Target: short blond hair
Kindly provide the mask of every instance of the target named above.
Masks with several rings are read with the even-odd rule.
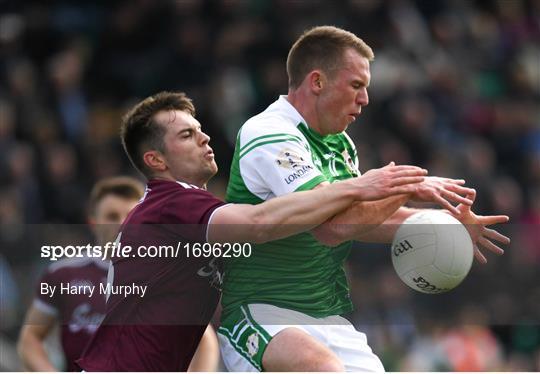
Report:
[[[289,80],[289,88],[297,88],[302,83],[308,73],[316,69],[320,69],[326,73],[330,74],[338,68],[342,64],[345,51],[349,49],[353,49],[371,62],[374,58],[374,54],[371,48],[361,39],[351,32],[332,26],[318,26],[304,32],[293,45],[289,52],[287,60],[287,72]]]

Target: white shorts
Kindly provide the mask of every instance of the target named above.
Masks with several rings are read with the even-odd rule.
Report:
[[[266,304],[250,304],[241,307],[233,323],[222,326],[218,330],[218,336],[222,358],[228,370],[236,372],[247,372],[262,371],[262,357],[267,346],[272,337],[286,328],[293,327],[300,329],[319,341],[335,353],[341,360],[347,371],[385,372],[381,362],[368,345],[366,335],[355,330],[350,322],[339,316],[331,316],[323,318],[315,318],[299,312]]]

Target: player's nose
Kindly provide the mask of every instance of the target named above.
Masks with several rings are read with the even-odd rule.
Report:
[[[357,94],[356,99],[356,103],[359,105],[363,106],[367,106],[369,103],[369,97],[368,93],[367,88],[364,88]]]
[[[208,144],[211,138],[205,133],[201,131],[200,134],[200,144],[203,145],[204,145]]]

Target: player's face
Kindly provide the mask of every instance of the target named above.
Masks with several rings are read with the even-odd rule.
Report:
[[[209,179],[217,173],[218,168],[214,158],[214,154],[212,149],[209,145],[210,137],[201,131],[201,125],[194,117],[187,113],[182,111],[159,112],[155,119],[166,127],[166,133],[164,137],[165,148],[163,154],[168,170],[175,180],[184,181],[201,187],[205,186]]]
[[[368,105],[369,101],[367,89],[369,85],[371,76],[369,63],[368,59],[362,56],[356,51],[349,49],[344,54],[343,66],[331,76],[326,75],[321,92],[317,101],[317,113],[319,125],[319,130],[323,135],[340,133],[346,130],[349,124],[356,120],[360,114],[363,106]]]
[[[94,214],[91,221],[95,224],[94,231],[97,240],[99,244],[104,245],[105,243],[114,241],[118,232],[119,227],[127,217],[129,213],[139,201],[135,199],[127,198],[112,194],[109,194],[104,196],[96,205]]]

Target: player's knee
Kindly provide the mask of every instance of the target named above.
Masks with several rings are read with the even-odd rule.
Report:
[[[345,370],[343,363],[333,353],[326,354],[326,352],[310,352],[304,351],[303,353],[295,357],[290,357],[286,360],[282,360],[282,362],[268,362],[264,370],[275,371],[291,371],[314,372],[344,372]]]
[[[306,361],[306,367],[305,371],[314,372],[344,372],[345,368],[343,364],[337,357],[329,355],[324,355],[323,357],[319,356],[311,358],[307,363]]]
[[[287,328],[273,337],[268,346],[263,356],[263,366],[266,371],[283,371],[324,372],[337,372],[344,371],[344,367],[336,354],[319,341],[302,330],[295,328]]]

